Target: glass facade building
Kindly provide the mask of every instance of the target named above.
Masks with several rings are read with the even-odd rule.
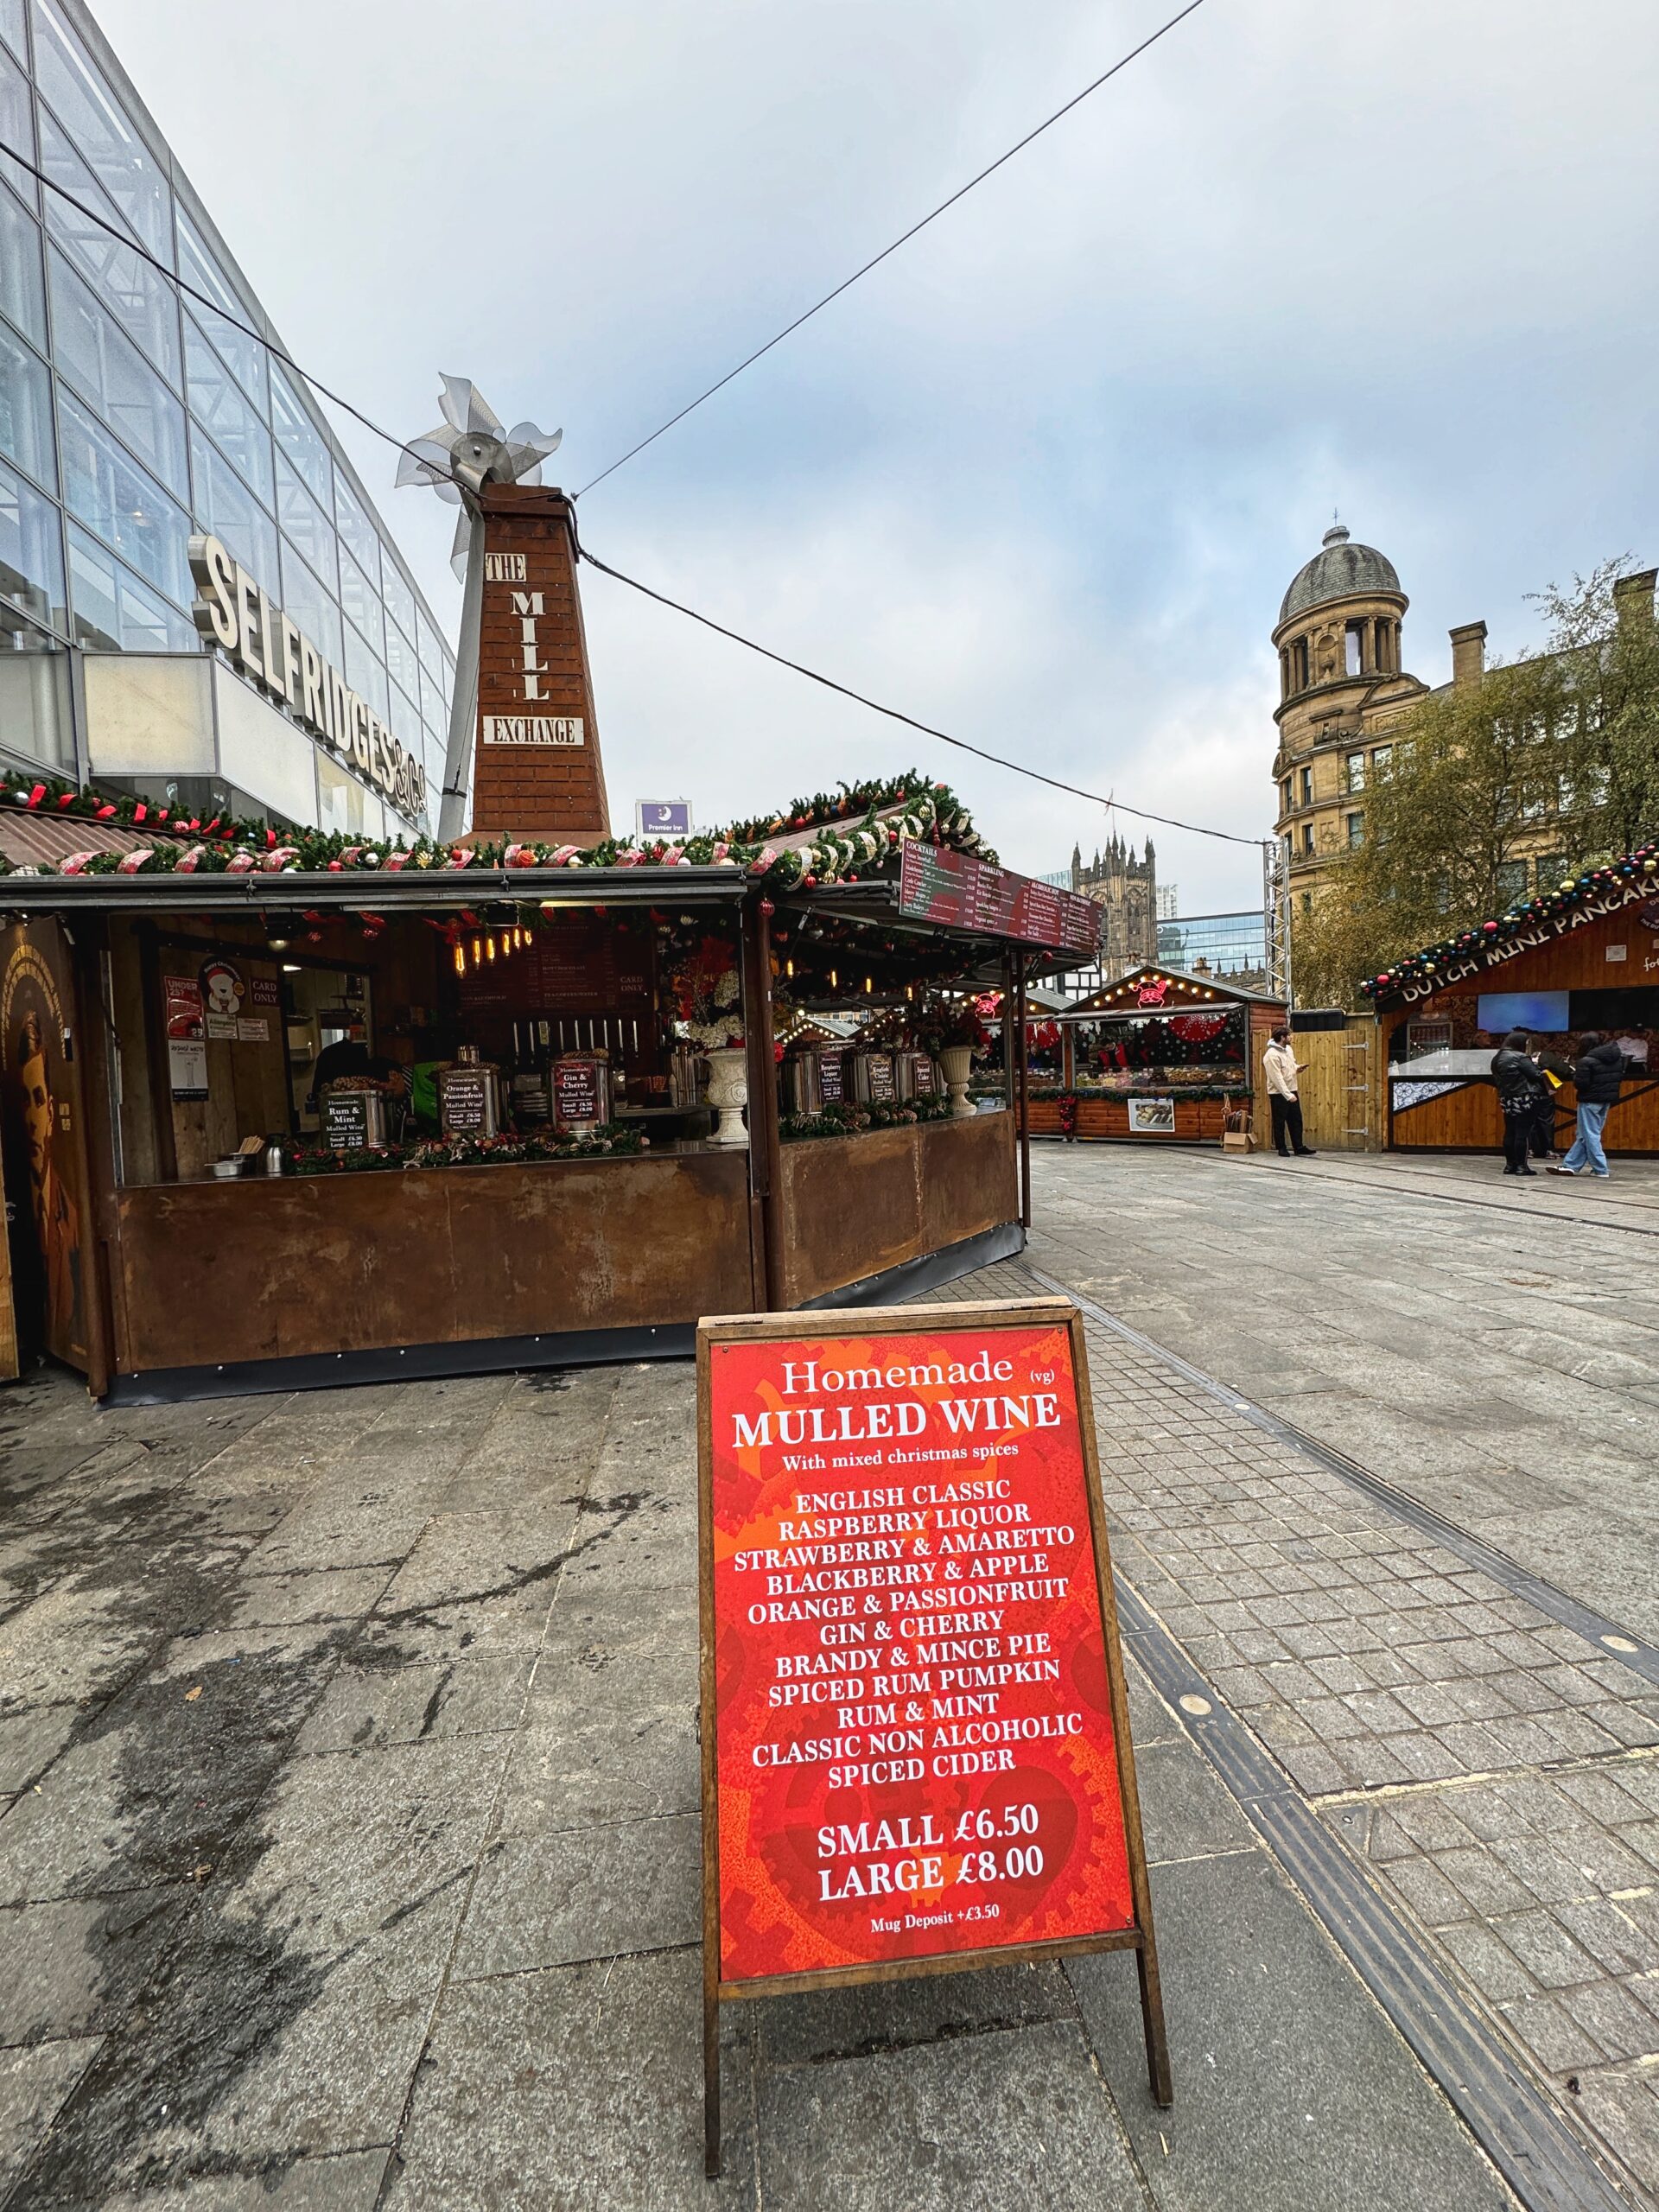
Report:
[[[55,772],[281,820],[390,836],[436,826],[454,657],[306,385],[238,324],[281,342],[80,0],[0,0],[0,758]],[[196,594],[187,550],[193,532],[216,536],[270,601],[289,617],[425,772],[425,810],[408,814],[206,646],[189,611]],[[45,187],[11,153],[45,172]]]
[[[1262,908],[1244,912],[1160,919],[1158,925],[1159,959],[1167,966],[1218,976],[1248,987],[1255,978],[1265,978],[1267,969],[1265,921]]]

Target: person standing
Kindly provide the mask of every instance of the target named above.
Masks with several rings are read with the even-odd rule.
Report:
[[[1298,1077],[1307,1064],[1296,1061],[1287,1026],[1274,1029],[1262,1061],[1268,1088],[1274,1147],[1281,1156],[1318,1156],[1304,1141],[1303,1120],[1298,1090]]]
[[[1518,1030],[1508,1033],[1492,1059],[1491,1071],[1497,1088],[1503,1121],[1504,1173],[1530,1176],[1535,1173],[1529,1162],[1529,1143],[1540,1103],[1548,1096],[1548,1086],[1541,1070],[1529,1053],[1527,1033]]]
[[[1545,1039],[1534,1036],[1528,1051],[1545,1077],[1545,1091],[1536,1105],[1530,1136],[1530,1154],[1533,1160],[1552,1160],[1557,1157],[1555,1144],[1555,1095],[1563,1083],[1571,1079],[1573,1065]]]
[[[1599,1178],[1605,1179],[1611,1174],[1601,1136],[1609,1111],[1620,1096],[1624,1057],[1618,1041],[1593,1031],[1584,1033],[1573,1075],[1577,1095],[1576,1139],[1563,1161],[1547,1171],[1558,1175],[1576,1175],[1587,1166]]]

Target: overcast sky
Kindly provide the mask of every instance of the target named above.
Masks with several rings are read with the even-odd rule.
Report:
[[[1447,626],[1484,616],[1500,652],[1536,639],[1527,593],[1617,552],[1659,562],[1659,459],[1653,435],[1659,14],[1649,0],[1207,1],[1196,15],[904,251],[582,503],[583,538],[602,558],[921,718],[1091,789],[1256,838],[1270,829],[1276,664],[1268,640],[1283,590],[1333,512],[1395,561],[1408,594],[1406,664],[1432,683],[1448,674]],[[433,425],[438,371],[473,376],[501,416],[565,428],[549,479],[575,489],[1155,27],[1173,0],[285,0],[280,12],[93,0],[105,29],[297,359],[404,435]],[[1012,866],[1045,873],[1109,832],[1107,817],[823,695],[588,570],[584,594],[613,814],[626,825],[635,799],[689,795],[704,823],[912,760],[954,784]],[[451,630],[459,602],[446,563],[454,515],[427,492],[391,490],[396,455],[346,422],[341,434]],[[1196,912],[1258,896],[1255,852],[1160,830],[1160,872]]]

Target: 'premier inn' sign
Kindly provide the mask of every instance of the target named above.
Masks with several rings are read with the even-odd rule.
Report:
[[[702,1321],[698,1330],[704,1946],[705,2156],[710,2175],[720,2161],[717,2007],[721,2001],[1118,1948],[1137,1953],[1153,2094],[1166,2105],[1172,2094],[1080,1316],[1068,1300],[895,1308],[830,1319],[800,1313]]]
[[[188,558],[199,593],[191,612],[200,632],[224,650],[234,665],[274,698],[284,703],[295,719],[375,786],[400,813],[416,822],[426,810],[426,777],[423,767],[363,700],[215,537],[198,533],[189,540]]]

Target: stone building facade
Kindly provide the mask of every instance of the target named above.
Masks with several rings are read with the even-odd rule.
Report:
[[[1101,966],[1107,981],[1135,965],[1157,962],[1158,902],[1154,848],[1148,838],[1142,856],[1137,859],[1133,845],[1116,836],[1088,862],[1075,845],[1071,865],[1071,888],[1103,907]]]
[[[1321,550],[1300,569],[1285,594],[1273,638],[1280,659],[1279,741],[1274,770],[1277,788],[1276,830],[1287,845],[1293,918],[1307,911],[1337,854],[1363,840],[1365,783],[1389,757],[1391,731],[1430,687],[1403,667],[1402,626],[1408,602],[1393,564],[1376,549],[1352,542],[1346,527],[1337,522],[1325,532]],[[1453,681],[1478,681],[1484,664],[1484,622],[1452,631]]]
[[[1278,799],[1275,824],[1287,858],[1291,924],[1308,912],[1338,854],[1364,842],[1366,786],[1390,759],[1396,728],[1431,687],[1403,666],[1402,624],[1408,602],[1393,564],[1376,549],[1353,542],[1339,521],[1325,532],[1320,552],[1300,570],[1285,594],[1272,639],[1279,654],[1281,696],[1275,715],[1279,734],[1274,768]],[[1553,820],[1518,840],[1504,894],[1515,901],[1547,888],[1560,876],[1565,860]],[[1479,685],[1484,674],[1487,624],[1477,621],[1451,628],[1452,687]],[[1656,571],[1649,569],[1624,576],[1615,590],[1620,620],[1652,620]]]

